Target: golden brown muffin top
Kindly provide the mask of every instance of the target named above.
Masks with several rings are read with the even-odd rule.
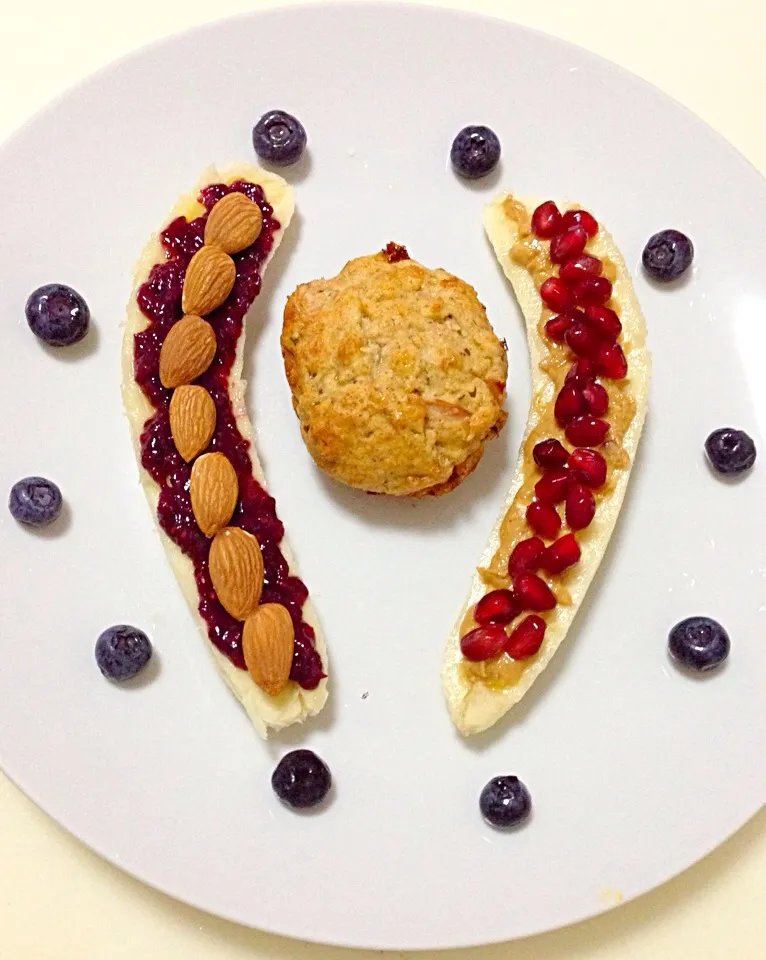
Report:
[[[404,495],[443,493],[457,485],[479,462],[485,441],[502,427],[507,362],[505,348],[493,331],[472,286],[441,269],[431,270],[408,258],[405,248],[390,243],[384,252],[351,260],[336,277],[302,284],[288,297],[281,340],[286,372],[305,443],[318,466],[342,482],[371,492]]]

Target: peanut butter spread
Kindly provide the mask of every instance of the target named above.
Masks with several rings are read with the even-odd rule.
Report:
[[[537,328],[544,355],[538,366],[547,376],[542,389],[538,389],[532,399],[532,408],[539,416],[538,424],[525,440],[522,452],[525,476],[500,525],[498,546],[488,566],[478,570],[488,591],[512,585],[508,570],[509,557],[516,544],[534,534],[526,519],[525,510],[534,497],[534,485],[541,477],[533,459],[533,448],[539,441],[549,438],[564,440],[564,432],[554,417],[554,402],[574,358],[566,344],[557,342],[546,336],[545,325],[554,314],[543,302]],[[622,441],[636,411],[636,402],[631,394],[629,380],[615,380],[604,378],[602,382],[609,399],[607,419],[611,427],[606,439],[599,449],[607,463],[607,481],[600,489],[593,491],[597,506],[612,493],[616,480],[615,473],[629,466],[630,460]],[[510,195],[503,203],[503,212],[516,226],[518,238],[509,255],[514,262],[525,268],[533,279],[538,291],[545,280],[557,273],[549,255],[549,243],[532,234],[529,211]],[[462,661],[461,668],[465,680],[471,684],[479,682],[493,689],[501,689],[516,684],[538,654],[518,662],[504,653],[498,657],[480,662]],[[566,583],[576,568],[571,567],[560,574],[548,576],[538,571],[555,595],[558,604],[566,606],[572,603]],[[613,283],[616,273],[615,262],[601,256],[603,275]],[[461,637],[476,626],[472,606],[465,615],[460,628]],[[622,342],[623,350],[630,365],[631,343]],[[620,304],[613,299],[607,305],[620,314]],[[592,253],[590,240],[584,252]],[[568,532],[565,523],[560,533]],[[545,620],[550,614],[541,613]]]

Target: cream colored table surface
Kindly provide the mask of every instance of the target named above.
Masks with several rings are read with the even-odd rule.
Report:
[[[210,917],[148,889],[101,860],[56,826],[0,774],[0,959],[5,960],[224,960],[366,960],[379,954],[312,946],[257,933]],[[762,172],[766,173],[766,51],[766,0],[544,0],[486,0],[475,2],[441,3],[503,16],[559,36],[600,53],[649,80],[684,103],[736,145]],[[513,944],[437,955],[472,960],[758,960],[766,959],[766,810],[721,848],[671,883],[617,910],[571,928]],[[0,138],[4,138],[51,98],[98,67],[157,38],[197,23],[260,6],[257,0],[133,0],[119,5],[103,0],[0,0]],[[731,210],[733,227],[740,211]],[[712,790],[717,772],[710,770]]]

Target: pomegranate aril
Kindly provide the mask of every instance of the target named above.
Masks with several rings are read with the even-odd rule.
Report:
[[[607,474],[607,464],[603,456],[597,451],[587,448],[577,448],[571,452],[568,462],[570,469],[582,483],[591,488],[599,488],[605,483]]]
[[[533,447],[533,458],[536,464],[543,469],[547,469],[564,466],[566,465],[570,454],[558,439],[550,438],[539,442]]]
[[[595,359],[596,367],[599,373],[604,376],[611,379],[623,379],[627,374],[628,365],[623,351],[620,345],[616,343],[608,343],[601,346],[598,351]]]
[[[520,610],[511,591],[507,589],[496,589],[487,594],[478,601],[474,610],[474,618],[479,625],[484,626],[491,624],[505,625],[511,622]]]
[[[574,535],[570,533],[563,536],[557,540],[545,550],[540,559],[540,566],[548,572],[552,574],[560,573],[565,569],[580,560],[581,551]]]
[[[605,277],[601,276],[585,277],[570,286],[575,303],[582,305],[598,305],[605,304],[612,296],[612,283]]]
[[[565,380],[565,384],[570,384],[581,389],[589,382],[595,378],[596,374],[595,366],[591,360],[587,358],[580,358],[573,363],[566,375]]]
[[[558,342],[563,342],[567,331],[571,326],[573,322],[572,316],[568,314],[560,314],[547,321],[545,325],[545,330],[546,334],[549,338]]]
[[[533,232],[539,237],[549,239],[561,230],[562,215],[554,201],[545,201],[536,208],[532,214],[531,223]]]
[[[537,499],[553,503],[561,502],[565,497],[571,479],[568,470],[564,468],[555,468],[546,473],[535,485],[535,495]]]
[[[463,656],[470,661],[479,662],[498,656],[502,651],[508,639],[504,627],[494,624],[474,628],[461,638],[460,646]]]
[[[601,417],[607,412],[609,404],[609,400],[607,392],[603,386],[594,381],[585,386],[582,391],[588,408],[588,412],[597,417]]]
[[[547,539],[551,540],[555,538],[561,526],[561,519],[554,506],[549,503],[537,500],[533,500],[526,509],[526,520],[535,532]]]
[[[595,513],[595,500],[591,491],[585,486],[581,484],[573,484],[567,494],[565,506],[565,514],[567,522],[571,529],[576,530],[582,529],[588,526],[592,520]]]
[[[554,414],[557,421],[564,425],[574,418],[586,412],[587,408],[584,396],[581,390],[574,385],[565,383],[560,390],[555,402],[554,409]]]
[[[559,233],[551,239],[549,253],[551,261],[559,264],[578,256],[583,252],[588,240],[588,234],[579,226],[562,233]]]
[[[511,579],[523,572],[533,572],[538,568],[539,558],[545,549],[543,541],[537,537],[532,537],[519,542],[513,549],[510,555],[508,565],[508,571]]]
[[[585,322],[579,321],[572,324],[566,332],[564,338],[566,343],[569,347],[577,356],[593,358],[598,350],[602,341],[591,327]]]
[[[591,447],[601,444],[609,430],[609,426],[607,422],[589,415],[584,415],[575,418],[566,425],[565,434],[570,443],[576,446]]]
[[[556,604],[556,598],[546,583],[540,577],[533,573],[522,573],[516,577],[513,583],[515,596],[522,610],[540,611],[552,609]]]
[[[602,269],[602,263],[599,259],[588,254],[583,253],[575,257],[564,262],[560,268],[559,273],[560,277],[567,281],[576,281],[589,276],[597,276],[601,275]]]
[[[548,307],[557,312],[565,312],[571,308],[574,304],[574,299],[570,287],[562,280],[559,277],[553,276],[546,279],[542,284],[540,290],[540,295],[542,299]]]
[[[576,226],[584,229],[589,237],[595,236],[598,231],[598,223],[591,214],[584,210],[579,209],[566,211],[562,217],[562,225],[563,229],[569,229]]]
[[[542,644],[546,629],[546,621],[534,614],[530,614],[512,631],[505,645],[505,652],[516,661],[528,658],[537,653]]]
[[[609,341],[616,341],[622,331],[622,326],[618,316],[615,311],[607,307],[598,305],[589,305],[584,308],[585,314],[590,325],[602,339]]]

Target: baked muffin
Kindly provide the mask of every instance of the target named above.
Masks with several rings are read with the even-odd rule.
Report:
[[[487,440],[499,432],[505,421],[504,401],[507,370],[506,348],[495,335],[472,286],[441,269],[431,270],[410,259],[405,248],[390,243],[383,252],[351,260],[336,277],[302,284],[290,295],[285,309],[281,343],[286,372],[304,441],[316,464],[335,479],[368,492],[404,496],[440,495],[454,488],[477,466]]]

